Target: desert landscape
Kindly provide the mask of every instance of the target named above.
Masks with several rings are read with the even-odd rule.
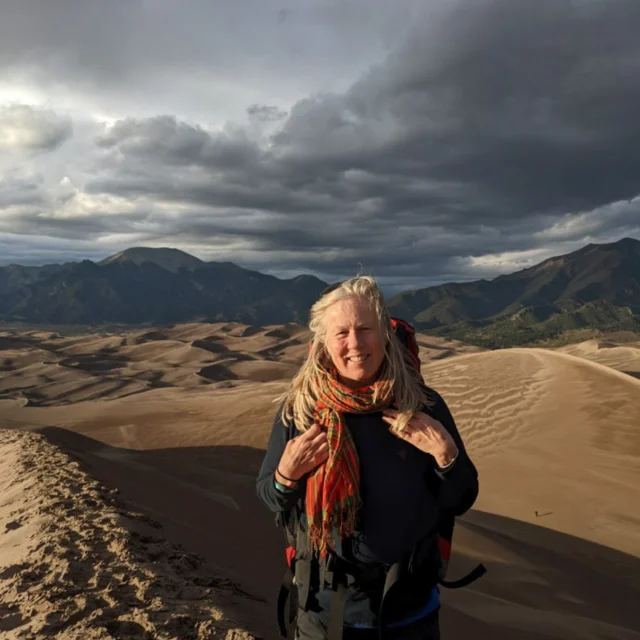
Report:
[[[309,332],[296,323],[258,327],[233,323],[195,323],[162,328],[69,336],[50,330],[4,330],[0,334],[0,635],[4,638],[276,638],[275,600],[284,565],[282,533],[255,496],[254,483],[276,408],[272,400],[283,391],[305,356]],[[640,639],[640,516],[636,507],[640,492],[640,341],[619,342],[607,336],[555,349],[515,348],[492,351],[453,340],[419,334],[424,379],[445,396],[480,474],[480,496],[473,510],[461,519],[454,538],[453,576],[482,561],[489,573],[470,588],[443,594],[443,638],[540,639]]]

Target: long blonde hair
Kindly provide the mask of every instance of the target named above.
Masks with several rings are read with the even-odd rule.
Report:
[[[313,424],[315,407],[319,392],[318,381],[321,376],[329,375],[331,360],[326,344],[325,312],[336,302],[354,297],[365,300],[376,313],[385,342],[385,355],[379,378],[394,380],[393,397],[399,416],[396,422],[396,429],[402,431],[414,413],[433,403],[418,373],[417,374],[406,349],[396,337],[383,296],[375,280],[369,276],[358,276],[342,283],[318,299],[311,308],[309,326],[313,335],[308,355],[297,374],[293,378],[287,391],[273,401],[282,405],[282,421],[286,427],[294,423],[299,431],[305,431]]]

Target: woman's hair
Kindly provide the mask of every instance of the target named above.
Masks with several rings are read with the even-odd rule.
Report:
[[[420,376],[416,371],[407,349],[397,339],[381,292],[375,280],[369,276],[359,276],[329,288],[311,307],[309,327],[313,334],[308,356],[291,382],[288,390],[273,401],[282,404],[282,421],[286,427],[293,422],[300,431],[306,431],[313,423],[315,407],[319,392],[318,382],[321,376],[329,375],[332,368],[331,358],[326,347],[325,313],[337,301],[353,298],[365,300],[376,313],[385,343],[385,356],[380,372],[380,378],[394,380],[394,404],[400,414],[396,426],[399,431],[405,428],[413,413],[433,403]]]

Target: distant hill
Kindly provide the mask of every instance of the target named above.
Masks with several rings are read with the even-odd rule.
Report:
[[[389,300],[390,310],[414,323],[419,330],[433,334],[461,339],[474,344],[494,348],[528,344],[559,337],[566,332],[585,329],[608,332],[615,331],[640,331],[640,241],[628,237],[614,243],[598,245],[590,244],[575,252],[546,260],[530,268],[494,279],[441,285],[400,293]]]
[[[309,274],[285,280],[246,269],[229,262],[206,262],[176,249],[135,247],[96,262],[89,261],[32,267],[13,265],[0,268],[0,321],[39,324],[165,324],[189,321],[236,321],[250,324],[307,323],[309,308],[328,284]],[[611,244],[589,245],[567,255],[551,258],[533,267],[491,280],[445,284],[401,293],[388,300],[391,313],[413,322],[419,331],[493,348],[562,340],[563,336],[580,335],[586,340],[590,332],[640,331],[640,241],[627,238]]]
[[[193,320],[212,321],[235,321],[253,324],[267,324],[293,322],[307,323],[309,307],[328,284],[313,276],[301,275],[288,281],[243,268],[229,262],[205,262],[177,249],[132,248],[96,263],[89,261],[34,267],[11,265],[0,269],[0,319],[7,322],[62,324],[163,324]]]

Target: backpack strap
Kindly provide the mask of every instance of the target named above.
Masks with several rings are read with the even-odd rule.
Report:
[[[449,589],[456,589],[465,587],[474,582],[485,574],[487,570],[483,564],[478,565],[466,575],[459,579],[450,581],[446,579],[447,572],[451,553],[453,533],[455,526],[455,516],[449,513],[441,514],[438,527],[438,547],[441,561],[440,572],[438,583],[442,586]]]
[[[321,563],[320,576],[320,585],[327,587],[332,591],[330,602],[330,618],[328,630],[327,640],[342,640],[344,623],[344,614],[347,591],[347,577],[343,563],[336,555],[329,553],[326,559]]]
[[[290,511],[277,513],[275,518],[276,526],[283,526],[286,542],[285,554],[287,565],[277,598],[277,620],[281,638],[289,638],[288,628],[296,621],[298,606],[306,606],[309,593],[309,580],[311,572],[311,566],[303,549],[304,541],[300,537],[298,522],[298,508],[294,507]],[[295,576],[296,572],[301,576],[302,590],[296,582]],[[289,613],[287,617],[287,603],[289,603]]]
[[[289,566],[285,573],[279,592],[277,602],[277,618],[280,634],[282,638],[288,638],[287,621],[290,626],[295,620],[297,611],[297,596],[294,580],[294,575],[292,570]],[[287,600],[290,604],[288,622],[286,612]]]
[[[289,532],[291,513],[278,512],[275,517],[275,525],[283,527],[286,540],[285,554],[287,563],[287,567],[283,579],[278,595],[277,602],[277,620],[281,638],[287,638],[286,606],[290,597],[293,602],[293,591],[295,591],[294,578],[294,569],[295,555],[290,532]],[[291,609],[289,618],[291,622]]]
[[[409,567],[411,563],[411,559],[414,554],[413,550],[411,553],[406,555],[402,560],[391,565],[386,574],[384,586],[379,608],[379,615],[378,636],[379,640],[384,640],[387,631],[386,614],[385,604],[389,595],[403,579],[409,571]]]
[[[474,582],[485,574],[487,570],[483,563],[479,564],[465,576],[457,580],[451,581],[440,579],[439,584],[448,589],[456,589],[465,587]]]
[[[296,621],[298,609],[307,610],[313,578],[318,575],[314,568],[318,564],[310,549],[306,534],[299,525],[299,509],[297,505],[288,511],[277,513],[276,518],[276,525],[284,528],[286,547],[285,553],[287,561],[287,567],[279,591],[277,601],[277,619],[281,637],[287,639],[289,635],[288,628]],[[289,603],[289,612],[287,617],[287,603]]]

